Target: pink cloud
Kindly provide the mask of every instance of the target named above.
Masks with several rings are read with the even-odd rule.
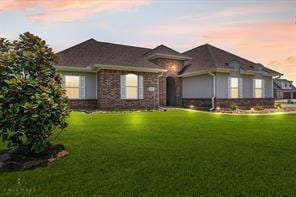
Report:
[[[223,19],[227,19],[227,18],[236,20],[237,19],[233,17],[246,16],[251,16],[257,14],[266,14],[280,12],[285,12],[289,10],[293,11],[295,6],[296,6],[296,3],[291,1],[292,2],[283,3],[279,3],[275,2],[271,3],[264,3],[253,5],[248,4],[231,8],[229,9],[223,9],[219,11],[214,11],[211,13],[208,12],[204,13],[199,13],[182,16],[178,18],[179,20],[194,21],[206,21],[215,20],[223,18]]]
[[[150,0],[120,0],[116,1],[102,0],[99,1],[95,0],[91,0],[87,1],[83,0],[26,0],[28,1],[18,0],[15,1],[11,0],[4,0],[0,6],[0,11],[18,10],[19,11],[34,11],[38,10],[37,13],[29,16],[29,19],[35,22],[69,22],[87,18],[88,17],[99,13],[106,12],[123,11],[128,10],[147,5],[150,3]]]
[[[291,21],[263,21],[245,24],[244,23],[237,26],[226,26],[218,27],[218,30],[207,31],[207,33],[203,35],[203,40],[206,42],[218,44],[218,46],[224,46],[234,52],[256,62],[262,63],[266,66],[270,67],[283,73],[288,77],[296,81],[296,59],[295,55],[296,49],[295,24]]]
[[[21,11],[27,10],[32,6],[36,5],[36,4],[40,3],[40,0],[28,0],[24,1],[18,0],[2,0],[0,6],[0,11],[16,10]]]
[[[196,26],[194,22],[188,23],[181,21],[179,23],[163,24],[141,30],[144,35],[161,40],[170,44],[170,46],[183,50],[187,50],[205,43],[209,43],[239,55],[255,62],[259,62],[267,66],[285,74],[286,77],[292,80],[296,81],[296,35],[295,37],[296,27],[293,20],[260,20],[247,21],[249,20],[218,24],[205,23]]]

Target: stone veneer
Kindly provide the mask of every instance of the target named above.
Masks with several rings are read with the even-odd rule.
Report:
[[[68,100],[70,108],[73,109],[96,109],[97,107],[97,99],[70,99]]]
[[[245,109],[249,109],[256,106],[256,105],[261,106],[265,108],[274,108],[274,99],[272,98],[245,98],[241,99],[215,99],[215,107],[225,108],[229,108],[232,104],[234,104],[238,106],[238,108]],[[183,106],[186,107],[190,107],[191,105],[197,108],[199,108],[210,109],[212,104],[211,103],[211,99],[183,99]]]
[[[159,73],[136,72],[130,71],[105,70],[101,70],[97,73],[98,77],[98,98],[97,105],[99,109],[105,110],[126,109],[130,110],[135,109],[141,109],[153,107],[158,107],[159,100],[158,99],[158,77]],[[126,74],[131,74],[129,73],[140,75],[142,75],[144,80],[143,84],[144,98],[142,99],[121,99],[120,90],[120,76]],[[150,87],[154,87],[154,91],[152,92],[147,89]]]
[[[160,79],[159,83],[160,95],[160,105],[162,106],[166,106],[167,104],[167,81],[167,77],[171,77],[175,80],[176,96],[176,101],[177,105],[181,106],[182,104],[182,83],[181,78],[178,78],[178,73],[183,67],[184,61],[180,60],[176,60],[163,58],[157,58],[151,61],[153,62],[153,63],[162,67],[167,70]]]

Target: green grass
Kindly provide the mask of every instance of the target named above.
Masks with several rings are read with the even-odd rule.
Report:
[[[197,196],[251,196],[255,195],[266,196],[292,196],[296,194],[296,115],[254,116],[232,116],[181,111],[170,111],[166,112],[160,112],[100,114],[91,114],[73,113],[69,119],[69,126],[55,142],[64,144],[70,152],[69,156],[48,166],[28,171],[10,172],[0,172],[0,196],[8,189],[15,191],[19,189],[31,189],[30,195],[51,196]],[[4,145],[0,144],[0,151],[4,150]]]

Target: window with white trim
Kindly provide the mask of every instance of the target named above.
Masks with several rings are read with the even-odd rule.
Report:
[[[70,99],[84,99],[85,97],[85,77],[83,76],[79,76],[65,75],[64,78],[64,87],[66,91],[66,96]]]
[[[124,99],[143,99],[143,76],[138,75],[134,74],[129,74],[125,75],[121,75],[121,98]]]
[[[231,79],[230,77],[230,98],[238,98],[239,96],[239,79],[237,78],[232,77]]]
[[[262,98],[263,96],[263,80],[261,79],[255,79],[254,81],[254,85],[255,91],[254,89],[255,96],[254,94],[255,98]]]

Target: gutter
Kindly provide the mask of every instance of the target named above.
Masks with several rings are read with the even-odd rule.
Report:
[[[195,71],[179,75],[177,76],[180,77],[184,77],[182,78],[188,77],[202,75],[208,74],[209,72],[224,73],[229,73],[235,70],[231,68],[217,68],[215,69],[208,70],[204,69],[206,70]]]
[[[166,69],[156,68],[137,67],[129,66],[123,66],[111,65],[107,65],[93,64],[95,65],[84,67],[79,67],[61,66],[52,66],[55,68],[59,71],[68,71],[87,72],[96,72],[102,69],[111,70],[132,71],[141,72],[146,72],[157,73],[164,72],[168,71]]]
[[[190,60],[193,58],[181,55],[172,55],[160,53],[155,53],[147,57],[147,59],[151,59],[152,60],[158,58],[166,58],[178,60]]]
[[[215,105],[216,91],[216,78],[215,74],[210,71],[208,72],[213,78],[213,97],[211,98],[212,102],[212,108],[211,106],[210,111],[213,111],[215,109]]]
[[[52,66],[58,71],[69,71],[84,72],[96,72],[93,70],[89,67],[78,67],[62,66]]]
[[[94,64],[92,67],[92,69],[96,69],[94,70],[99,71],[100,69],[113,70],[131,71],[142,72],[150,72],[155,73],[164,72],[168,71],[166,69],[156,68],[137,67],[130,66],[126,66],[110,65]]]

